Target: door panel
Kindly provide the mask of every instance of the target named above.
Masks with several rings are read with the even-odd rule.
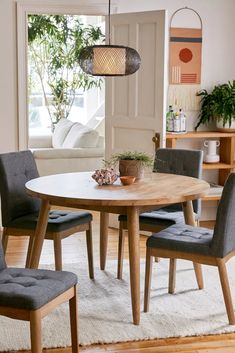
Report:
[[[154,146],[152,139],[156,131],[161,132],[161,140],[163,145],[165,138],[165,117],[166,95],[166,43],[168,42],[166,36],[166,15],[165,11],[150,11],[152,12],[133,13],[113,15],[111,19],[112,29],[112,44],[126,45],[135,48],[139,53],[141,57],[141,68],[134,74],[126,77],[106,78],[106,160],[113,153],[125,150],[132,150],[145,151],[149,153],[154,153]]]

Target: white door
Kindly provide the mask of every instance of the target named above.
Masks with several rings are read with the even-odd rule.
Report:
[[[106,78],[106,116],[105,121],[106,159],[108,159],[112,153],[128,150],[144,151],[148,153],[154,153],[154,146],[152,139],[156,131],[161,133],[161,145],[163,145],[165,140],[165,118],[166,96],[166,43],[168,42],[166,26],[166,11],[152,11],[150,12],[133,13],[112,15],[111,22],[112,44],[124,45],[135,48],[139,52],[141,59],[141,68],[134,74],[126,77]]]

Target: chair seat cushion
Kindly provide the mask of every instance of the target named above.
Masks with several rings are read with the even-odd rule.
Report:
[[[77,283],[77,276],[71,272],[61,271],[40,270],[15,268],[7,268],[0,271],[0,305],[3,306],[22,309],[33,310],[40,308]]]
[[[184,222],[184,215],[182,211],[168,211],[161,209],[155,211],[142,213],[140,216],[140,223],[142,223],[154,225],[154,224],[159,225],[164,225],[183,224]]]
[[[167,211],[163,209],[158,209],[160,210],[156,210],[149,212],[142,213],[139,218],[139,222],[142,224],[158,225],[168,227],[175,224],[183,224],[184,222],[184,215],[182,211],[176,211],[168,209]],[[119,217],[119,221],[127,221],[127,216],[125,215],[120,215]],[[196,213],[195,215],[194,213],[195,219],[197,219],[198,218]]]
[[[79,225],[85,224],[92,221],[92,214],[88,212],[72,212],[59,210],[57,211],[50,211],[49,215],[47,231],[54,232],[60,232]],[[35,213],[31,213],[13,220],[7,226],[13,228],[30,229],[35,229],[38,219],[38,212]]]
[[[212,253],[210,245],[211,245],[213,234],[213,230],[205,228],[199,227],[195,227],[188,225],[176,224],[165,229],[157,233],[154,233],[147,241],[147,246],[153,248],[161,248],[170,250],[190,252],[191,253],[198,253],[206,255],[211,255]]]

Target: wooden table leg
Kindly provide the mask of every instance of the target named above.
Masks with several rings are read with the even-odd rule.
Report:
[[[192,201],[188,201],[183,203],[182,202],[182,206],[184,214],[185,223],[189,225],[196,226],[196,224],[194,214],[193,208]]]
[[[30,263],[29,267],[32,268],[38,268],[41,252],[45,235],[48,222],[48,216],[50,209],[50,204],[48,200],[42,200],[41,202],[41,206],[39,215],[33,243],[31,256],[30,257]]]
[[[103,212],[101,212],[100,215],[100,266],[101,270],[105,270],[106,260],[107,251],[108,239],[108,233],[109,217],[109,213]]]
[[[139,213],[135,207],[128,207],[127,212],[128,235],[129,251],[130,273],[131,296],[132,304],[133,321],[135,325],[138,325],[140,321],[140,258],[139,235]]]
[[[185,223],[194,226],[196,226],[196,223],[194,215],[192,201],[189,201],[182,203],[183,212],[184,212]],[[199,289],[203,289],[204,285],[203,281],[202,268],[201,264],[195,263],[193,263],[196,277]]]

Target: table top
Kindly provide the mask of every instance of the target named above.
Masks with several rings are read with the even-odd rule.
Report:
[[[147,178],[141,179],[131,185],[123,186],[119,179],[112,185],[106,185],[100,186],[91,178],[92,172],[81,172],[77,173],[69,173],[46,176],[33,179],[26,183],[26,187],[27,191],[30,195],[52,201],[57,201],[67,203],[73,203],[84,205],[121,206],[133,206],[158,205],[189,201],[195,199],[200,198],[206,194],[209,190],[209,184],[201,179],[178,175],[158,173],[151,173]]]

